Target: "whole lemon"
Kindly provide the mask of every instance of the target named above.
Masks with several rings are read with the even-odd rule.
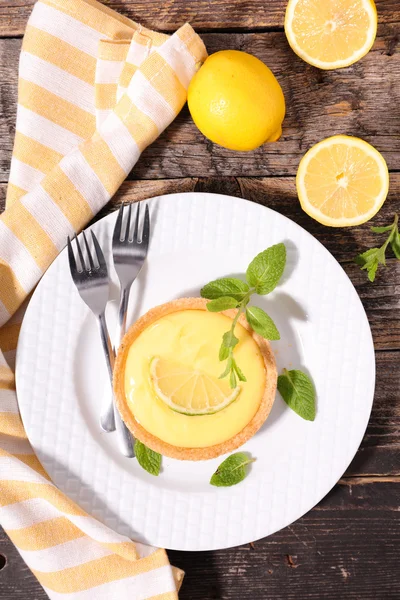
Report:
[[[191,115],[196,125],[203,134],[212,141],[228,149],[242,151],[251,151],[264,143],[278,140],[282,133],[281,127],[285,114],[285,100],[281,87],[272,72],[262,61],[247,53],[234,50],[227,50],[217,52],[208,57],[205,62],[193,78],[188,89],[188,104]]]

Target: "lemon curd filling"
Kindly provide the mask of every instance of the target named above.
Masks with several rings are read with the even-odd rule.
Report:
[[[231,327],[231,319],[219,313],[212,313],[202,310],[182,310],[162,317],[145,329],[133,342],[129,349],[125,367],[124,381],[126,398],[129,408],[137,422],[150,433],[168,444],[186,448],[203,448],[225,442],[239,433],[251,420],[259,408],[265,387],[266,373],[263,358],[257,344],[248,331],[240,324],[236,325],[235,334],[240,341],[235,350],[235,356],[248,381],[240,383],[241,389],[237,399],[218,413],[199,416],[188,416],[174,411],[157,396],[151,381],[150,372],[152,359],[156,356],[179,363],[188,368],[200,370],[212,377],[218,378],[226,365],[218,360],[218,354],[223,334]]]

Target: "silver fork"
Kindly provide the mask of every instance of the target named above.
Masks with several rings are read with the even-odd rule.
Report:
[[[85,261],[80,243],[76,235],[75,239],[79,261],[78,265],[69,236],[68,238],[68,252],[71,275],[74,282],[82,299],[98,319],[102,343],[111,383],[112,383],[115,355],[106,326],[105,311],[109,295],[109,281],[107,265],[101,248],[95,235],[91,232],[97,264],[91,251],[86,236],[84,231],[83,236],[88,262]],[[122,453],[128,457],[133,457],[134,453],[131,434],[123,422],[115,405],[112,394],[112,399],[106,418],[102,424],[104,430],[111,431],[117,429],[119,446]]]
[[[127,311],[131,286],[139,274],[147,257],[150,234],[150,218],[148,206],[146,204],[143,226],[139,234],[140,210],[140,204],[137,202],[135,214],[133,231],[131,230],[132,210],[132,204],[128,205],[125,227],[123,226],[125,207],[124,203],[121,205],[116,222],[113,235],[113,244],[112,242],[114,266],[120,282],[120,298],[118,320],[115,342],[115,349],[117,351],[126,331]]]

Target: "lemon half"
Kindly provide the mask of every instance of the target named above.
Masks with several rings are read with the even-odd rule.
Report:
[[[239,397],[241,389],[239,385],[233,391],[226,380],[220,380],[208,375],[202,371],[193,369],[160,357],[154,357],[150,364],[150,377],[153,388],[158,398],[176,412],[189,416],[195,416],[215,414],[228,406]]]
[[[300,162],[296,180],[298,196],[303,210],[314,219],[327,226],[338,227],[359,225],[371,219],[379,210],[387,197],[389,186],[389,172],[384,158],[373,146],[359,138],[340,135],[325,139],[310,149]]]
[[[346,67],[354,63],[366,55],[371,48],[375,40],[377,31],[377,11],[373,0],[289,0],[286,12],[285,23],[285,32],[290,45],[297,55],[310,64],[323,69],[333,69]]]

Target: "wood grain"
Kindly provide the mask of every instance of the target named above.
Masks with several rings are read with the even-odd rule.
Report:
[[[317,507],[294,524],[277,533],[253,544],[215,552],[169,552],[172,563],[184,569],[187,573],[179,600],[397,600],[400,595],[400,580],[398,566],[400,558],[400,513],[398,509],[399,481],[370,483],[365,480],[350,480],[337,485]],[[11,542],[0,531],[0,552],[7,557],[7,565],[0,573],[0,600],[43,600],[47,597],[22,561]]]
[[[376,357],[376,387],[373,408],[367,430],[359,450],[346,472],[345,477],[358,476],[400,476],[400,406],[399,402],[400,374],[398,367],[400,356],[400,352],[377,352]]]
[[[400,49],[396,35],[384,25],[373,49],[363,60],[348,69],[324,72],[309,66],[296,56],[289,47],[283,32],[273,32],[257,34],[204,34],[203,38],[210,52],[226,48],[235,48],[251,52],[266,62],[276,74],[284,90],[287,102],[287,112],[281,140],[273,144],[266,144],[253,152],[242,153],[229,151],[209,142],[197,129],[185,107],[177,119],[157,141],[145,151],[130,177],[136,179],[239,176],[284,176],[295,175],[300,159],[313,144],[327,136],[342,133],[362,137],[377,147],[384,155],[391,170],[399,170],[400,160]],[[0,41],[0,80],[4,81],[0,93],[0,137],[3,141],[0,156],[0,181],[6,181],[11,156],[16,112],[17,84],[17,69],[21,40],[4,39]]]
[[[232,29],[239,30],[277,28],[283,28],[287,0],[269,0],[263,3],[256,0],[203,0],[103,0],[103,4],[107,5],[128,17],[150,28],[168,32],[173,31],[182,24],[188,21],[199,31],[207,29]],[[28,18],[35,0],[2,0],[0,7],[0,36],[15,36],[22,35]],[[397,0],[376,0],[380,23],[399,23],[399,9]]]

